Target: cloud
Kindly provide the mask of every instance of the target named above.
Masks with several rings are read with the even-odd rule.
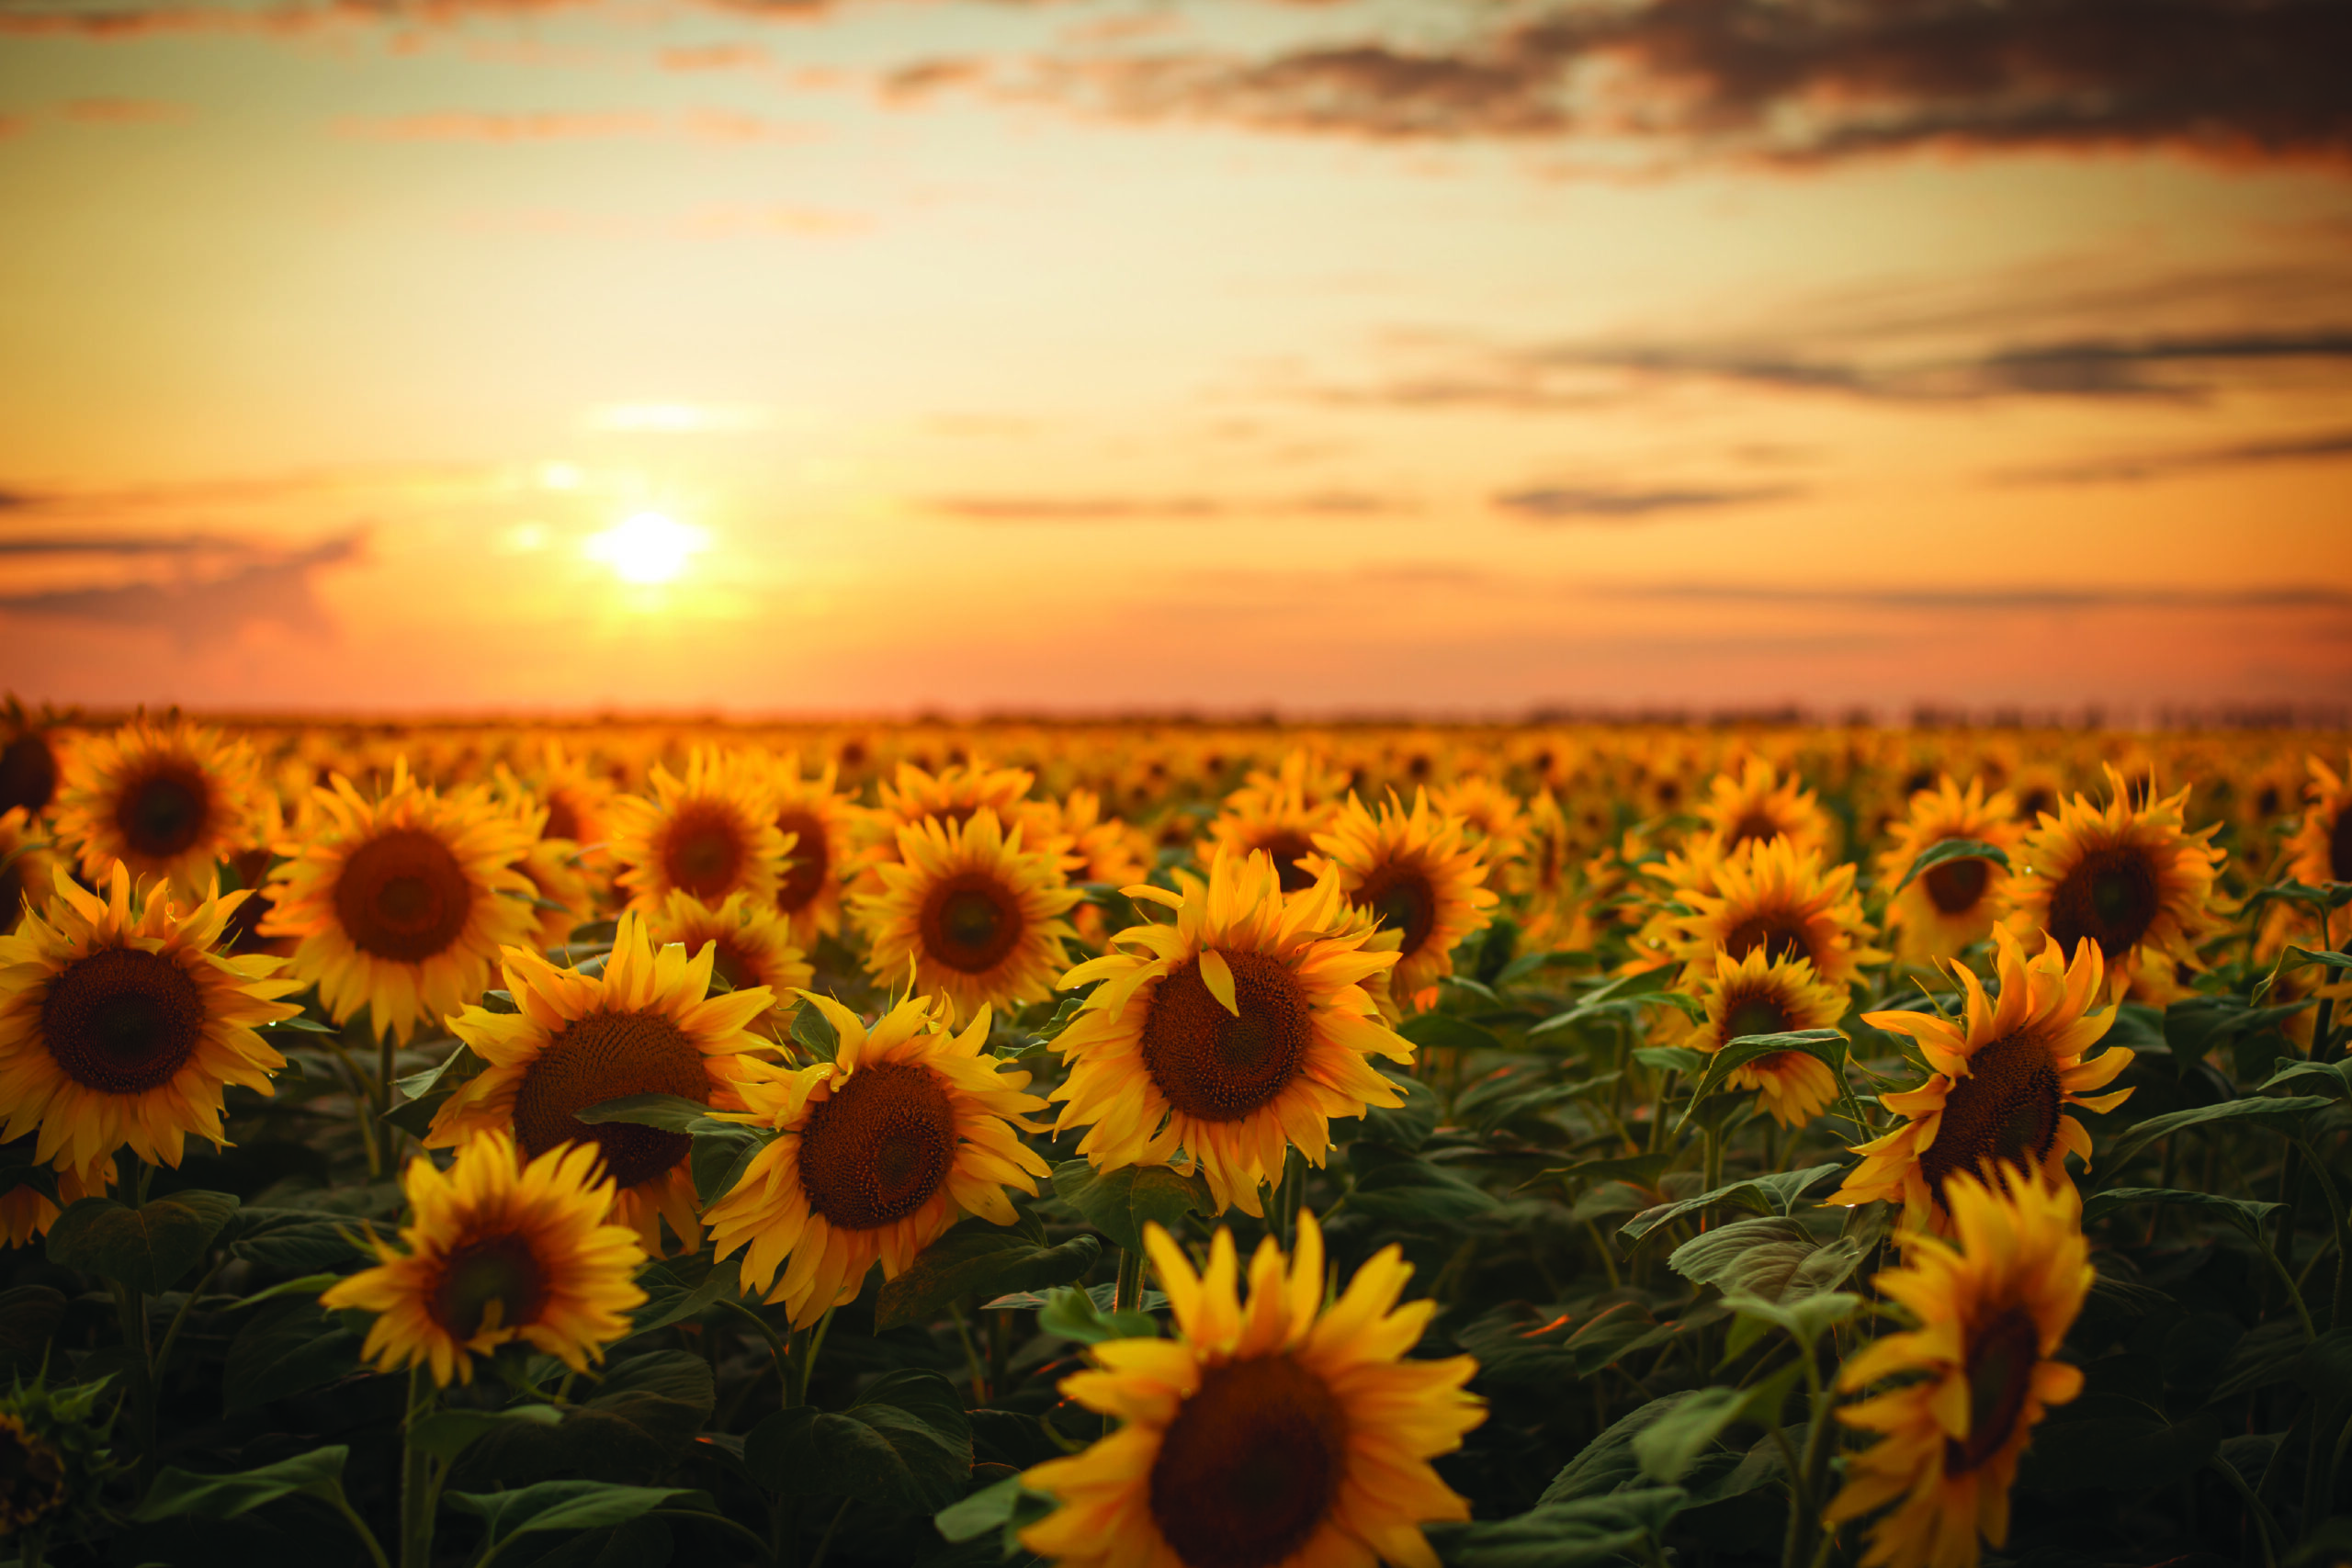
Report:
[[[1325,491],[1285,497],[1247,499],[1189,495],[1145,496],[954,496],[933,498],[922,504],[931,513],[962,521],[994,524],[1073,524],[1202,521],[1275,515],[1360,518],[1408,513],[1414,508],[1395,500],[1346,491]]]
[[[102,97],[74,100],[62,106],[58,113],[68,121],[85,124],[120,126],[166,123],[188,118],[193,112],[185,105],[152,99]]]
[[[2049,588],[1999,589],[1907,587],[1822,588],[1747,584],[1628,583],[1608,591],[1611,597],[1767,604],[1815,604],[1870,609],[1960,611],[2196,610],[2300,610],[2352,611],[2352,590],[2290,585],[2212,590],[2153,588]]]
[[[356,530],[294,551],[211,537],[17,540],[0,546],[0,553],[119,558],[184,557],[183,569],[165,580],[74,587],[54,587],[0,593],[0,617],[45,619],[166,632],[182,650],[216,647],[229,631],[250,624],[271,624],[312,636],[331,636],[334,623],[316,595],[313,578],[320,570],[356,562],[361,556],[364,535]],[[208,568],[195,563],[201,557],[218,558]]]
[[[1127,117],[1213,118],[1283,131],[1388,140],[1595,136],[1798,164],[1918,147],[2024,150],[2163,147],[2216,159],[2352,163],[2352,96],[2342,90],[2342,61],[2352,56],[2352,10],[2335,0],[2046,0],[2003,5],[1915,0],[1652,0],[1622,6],[1556,5],[1532,17],[1523,9],[1480,14],[1450,41],[1408,46],[1376,35],[1301,48],[1257,59],[1198,52],[1063,57],[1042,62],[1031,89]],[[1424,36],[1446,13],[1431,10],[1416,17]]]
[[[2007,470],[1996,477],[2015,483],[2077,484],[2141,481],[2182,472],[2278,463],[2322,461],[2352,458],[2352,430],[2335,430],[2299,437],[2114,456]]]
[[[1553,486],[1533,488],[1496,494],[1490,504],[1526,522],[1544,525],[1634,522],[1660,513],[1758,503],[1787,498],[1800,493],[1794,486],[1712,488],[1691,487],[1644,489]]]
[[[769,63],[771,57],[766,50],[757,45],[729,44],[669,48],[659,51],[658,61],[664,69],[684,72],[762,67]]]
[[[336,134],[358,140],[398,141],[469,141],[510,142],[660,135],[667,129],[663,117],[639,112],[516,112],[447,111],[377,118],[347,117],[335,122]]]

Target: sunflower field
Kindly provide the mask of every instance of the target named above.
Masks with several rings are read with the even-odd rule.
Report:
[[[1073,1564],[1082,1568],[2328,1568],[2352,1562],[2352,773],[2342,737],[1860,728],[306,722],[39,713],[10,701],[0,730],[0,1559],[18,1564],[364,1564],[392,1568]]]

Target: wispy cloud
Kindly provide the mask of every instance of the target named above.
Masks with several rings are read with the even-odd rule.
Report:
[[[1498,493],[1490,499],[1494,508],[1530,523],[1550,525],[1581,524],[1623,524],[1638,522],[1666,513],[1747,505],[1785,499],[1803,493],[1794,486],[1624,488],[1585,486],[1543,486]]]
[[[1291,496],[1242,498],[1199,495],[975,495],[937,497],[923,502],[927,512],[962,521],[995,524],[1081,524],[1209,521],[1267,516],[1359,518],[1406,513],[1417,509],[1399,500],[1349,491],[1322,491]]]
[[[346,117],[334,122],[335,133],[348,139],[399,142],[473,142],[514,143],[628,138],[679,138],[705,141],[805,141],[814,134],[809,128],[734,110],[697,109],[673,114],[646,111],[442,111],[379,118]]]
[[[2072,484],[2143,481],[2184,472],[2285,463],[2352,459],[2352,430],[2334,430],[2305,436],[2140,452],[2004,470],[1995,477],[2011,482]]]
[[[118,97],[96,97],[73,100],[60,107],[59,117],[74,123],[112,126],[129,126],[175,122],[191,118],[193,111],[187,105],[154,99]]]
[[[23,558],[40,557],[146,562],[161,558],[177,566],[168,576],[130,581],[0,590],[0,618],[43,619],[165,631],[182,649],[217,647],[227,633],[248,624],[271,624],[312,636],[332,635],[334,624],[315,593],[315,573],[359,559],[365,535],[354,531],[291,550],[214,536],[22,538],[0,542],[0,554]]]

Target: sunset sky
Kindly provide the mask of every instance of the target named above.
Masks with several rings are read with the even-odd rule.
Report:
[[[1657,705],[2160,706],[2352,698],[2352,8],[2332,0],[814,0],[570,5],[555,0],[0,0],[0,685],[33,701],[388,710],[672,708],[762,713],[1126,707],[1483,715]]]

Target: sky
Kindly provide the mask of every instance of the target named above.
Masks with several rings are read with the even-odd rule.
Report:
[[[2170,713],[2352,702],[2352,5],[2326,0],[0,0],[0,686],[33,701],[282,711],[879,713],[1063,710],[1460,716],[1748,706]]]

